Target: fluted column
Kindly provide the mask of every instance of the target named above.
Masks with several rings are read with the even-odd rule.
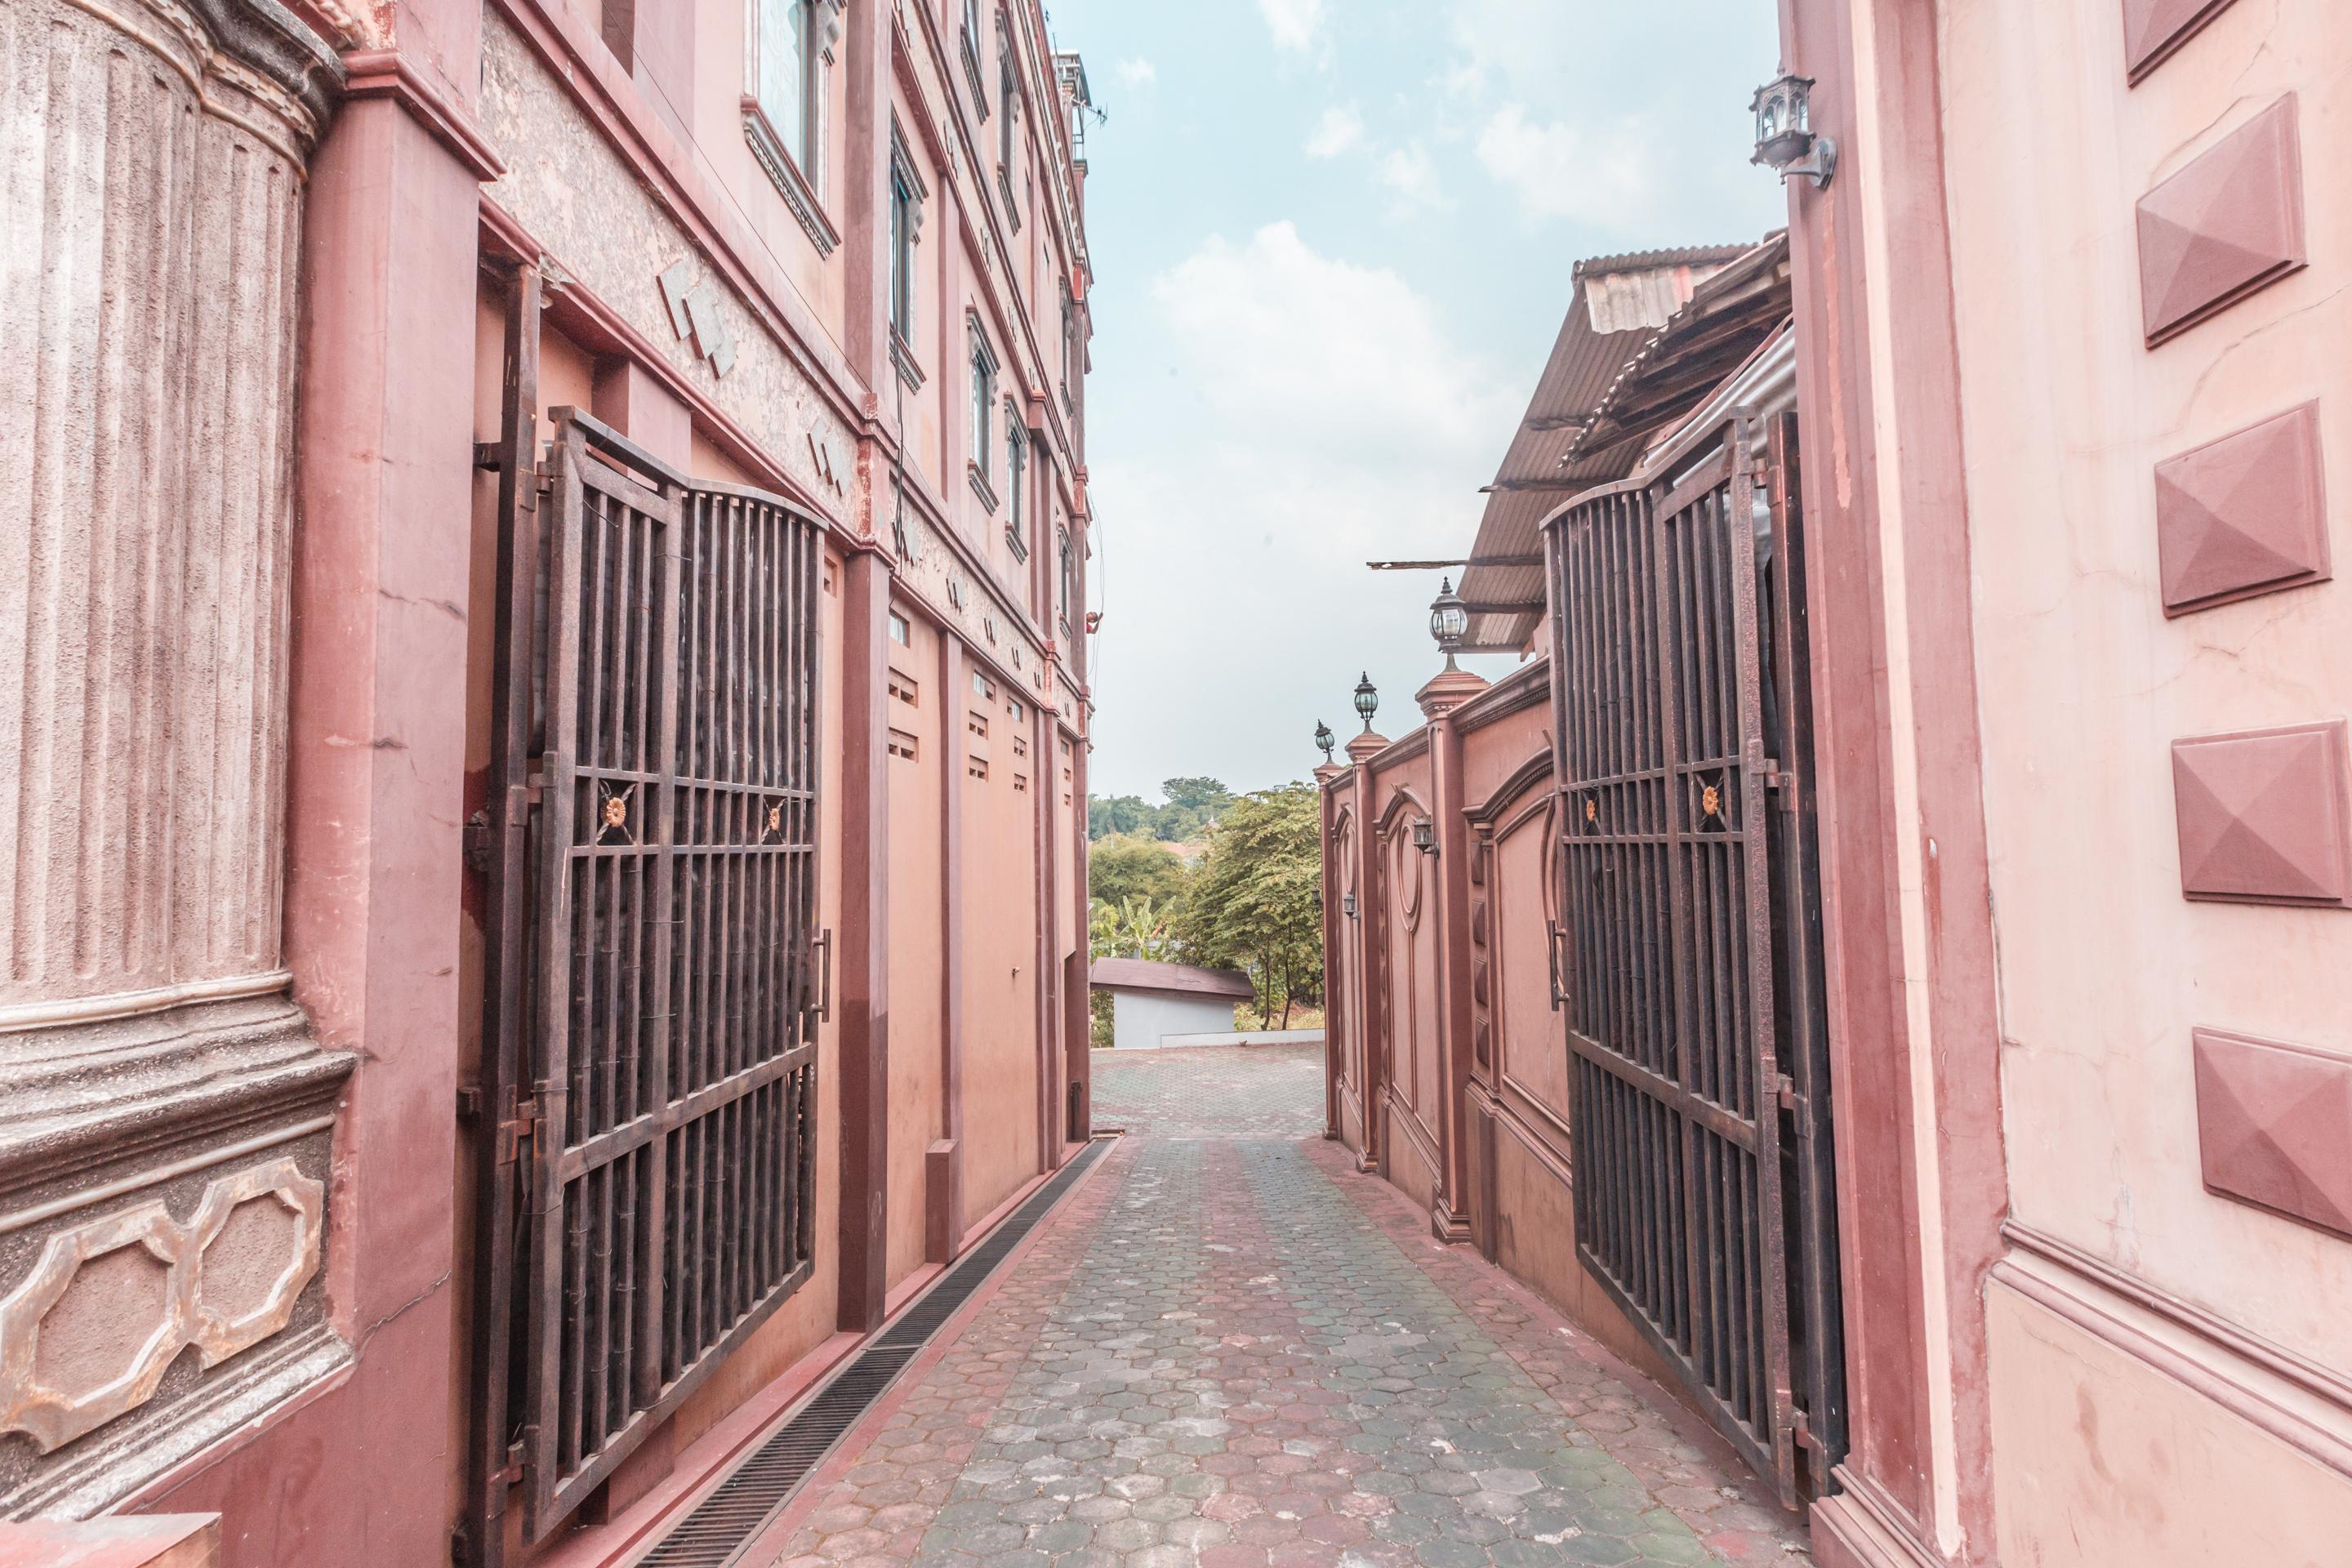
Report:
[[[330,1109],[349,1058],[319,1049],[288,993],[281,950],[299,268],[305,165],[340,70],[331,53],[274,5],[217,0],[8,0],[0,5],[0,491],[10,514],[0,532],[0,1432],[27,1433],[43,1458],[21,1463],[0,1443],[0,1510],[100,1507],[195,1441],[170,1418],[188,1400],[216,1412],[265,1403],[337,1358],[318,1300]]]

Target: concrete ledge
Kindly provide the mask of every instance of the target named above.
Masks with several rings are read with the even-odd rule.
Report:
[[[195,1514],[104,1517],[83,1521],[36,1521],[0,1523],[0,1568],[214,1568],[219,1562],[219,1515]]]
[[[1159,1037],[1156,1045],[1121,1047],[1125,1049],[1175,1048],[1217,1047],[1242,1047],[1294,1044],[1322,1044],[1326,1037],[1323,1029],[1257,1031],[1202,1034],[1164,1035]]]

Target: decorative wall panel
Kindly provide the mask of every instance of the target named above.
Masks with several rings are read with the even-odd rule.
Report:
[[[2288,93],[2141,198],[2137,212],[2144,330],[2151,347],[2306,264],[2295,97]]]
[[[281,952],[298,309],[305,166],[342,71],[331,47],[268,0],[7,0],[0,14],[0,1514],[93,1512],[349,1358],[323,1311],[320,1201],[334,1103],[352,1058],[320,1047],[289,994]]]
[[[2204,1184],[2213,1191],[2352,1237],[2352,1059],[2293,1045],[2201,1028],[2193,1037],[2200,1151]]]
[[[2158,531],[2165,608],[2172,616],[2326,578],[2332,574],[2316,404],[2308,404],[2164,461],[2156,470]]]
[[[2135,85],[2231,4],[2233,0],[2122,0],[2127,79]]]
[[[2341,906],[2352,893],[2352,834],[2347,831],[2347,787],[2345,722],[2336,721],[2181,740],[2172,745],[2177,820],[2183,893],[2192,899]]]

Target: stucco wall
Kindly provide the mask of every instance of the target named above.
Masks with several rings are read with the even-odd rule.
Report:
[[[1113,993],[1114,1042],[1118,1048],[1159,1048],[1167,1036],[1231,1033],[1234,1017],[1234,1004],[1231,999],[1117,991]]]
[[[2012,1226],[2061,1243],[2150,1293],[2188,1343],[2239,1334],[2255,1356],[2278,1352],[2320,1368],[2328,1389],[2297,1420],[2351,1436],[2352,1242],[2205,1190],[2189,1031],[2218,1026],[2352,1056],[2345,977],[2352,969],[2352,915],[2342,910],[2184,900],[2169,744],[2179,738],[2338,719],[2352,703],[2352,589],[2322,582],[2167,618],[2159,574],[2154,468],[2164,459],[2315,398],[2331,491],[2352,471],[2352,302],[2345,298],[2352,198],[2337,174],[2352,157],[2352,11],[2311,0],[2232,5],[2136,88],[2127,87],[2117,7],[2000,0],[1947,12],[1944,94],[1987,819],[2000,967],[2003,1120]],[[2214,1401],[2012,1295],[1996,1295],[1990,1347],[2003,1561],[2021,1563],[2336,1561],[2352,1475],[2267,1454],[2222,1408],[2260,1378],[2247,1355],[2216,1350]],[[2311,265],[2153,348],[2145,345],[2136,201],[2292,92]],[[2083,1268],[2054,1268],[2049,1289],[2069,1298],[2107,1300]],[[2337,502],[2328,520],[2339,562],[2349,544]],[[2265,1533],[2263,1546],[2221,1533],[2231,1520]]]

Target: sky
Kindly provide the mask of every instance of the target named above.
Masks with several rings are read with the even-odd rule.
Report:
[[[1055,47],[1081,52],[1103,121],[1087,128],[1087,226],[1095,278],[1087,454],[1096,522],[1093,791],[1157,798],[1162,778],[1207,773],[1243,792],[1308,776],[1316,722],[1354,734],[1350,691],[1365,670],[1381,692],[1377,729],[1397,738],[1420,722],[1410,694],[1443,664],[1425,627],[1437,574],[1366,571],[1366,560],[1466,555],[1492,479],[1561,322],[1577,258],[1631,250],[1752,240],[1785,223],[1785,200],[1770,174],[1750,165],[1749,96],[1778,68],[1772,0],[1048,0]],[[1516,662],[1493,657],[1464,661],[1493,679]]]

